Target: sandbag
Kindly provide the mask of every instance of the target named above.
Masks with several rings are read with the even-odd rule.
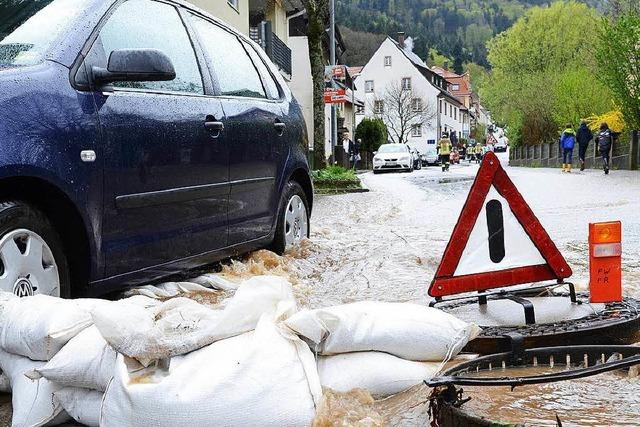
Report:
[[[42,367],[34,370],[33,373],[28,373],[29,377],[35,379],[42,377],[66,387],[80,387],[105,392],[108,383],[113,376],[117,354],[105,340],[94,325],[81,332],[67,343],[53,358]]]
[[[10,353],[28,357],[33,360],[45,361],[49,360],[72,338],[92,324],[91,315],[74,301],[43,295],[30,296],[32,297],[11,299],[3,303],[3,308],[0,314],[0,348]]]
[[[315,406],[322,394],[313,355],[307,345],[292,333],[280,329],[266,316],[259,321],[255,331],[219,341],[186,355],[172,358],[168,369],[156,367],[144,368],[131,358],[119,355],[114,378],[110,383],[104,396],[100,426],[117,427],[151,425],[157,427],[225,425],[229,427],[238,426],[309,426],[314,418]]]
[[[188,280],[191,282],[215,289],[227,291],[232,291],[237,289],[239,285],[226,279],[220,275],[215,273],[206,273],[195,278]]]
[[[54,392],[54,398],[64,409],[69,416],[79,423],[91,427],[99,427],[101,409],[102,401],[104,394],[98,391],[82,388],[66,387]]]
[[[427,361],[441,361],[456,355],[466,344],[469,340],[475,338],[480,330],[476,325],[466,323],[440,310],[415,304],[366,301],[314,310],[303,310],[290,317],[285,323],[292,330],[307,339],[317,353],[325,355],[362,351],[377,351],[386,352],[408,360]]]
[[[217,290],[210,287],[206,287],[200,284],[189,282],[168,282],[155,285],[146,285],[130,289],[124,294],[128,296],[140,295],[145,296],[150,298],[161,299],[173,298],[179,295],[193,293],[215,293]]]
[[[421,383],[425,380],[430,379],[438,370],[441,362],[423,362],[409,361],[386,353],[376,352],[355,352],[329,356],[320,356],[317,363],[321,386],[340,392],[348,392],[355,389],[362,389],[368,391],[374,398],[383,398],[403,391]]]
[[[167,358],[191,352],[219,340],[241,334],[254,329],[259,319],[264,313],[273,319],[283,318],[295,312],[296,304],[290,283],[282,278],[273,276],[258,276],[244,282],[222,310],[214,310],[186,298],[173,298],[150,310],[124,303],[116,303],[96,308],[92,313],[95,324],[104,338],[117,352],[136,359],[146,366],[154,360]]]
[[[11,389],[10,382],[8,378],[4,373],[0,372],[0,393],[10,393]]]
[[[32,380],[23,375],[27,372],[44,365],[43,361],[33,361],[25,357],[11,354],[0,350],[0,368],[8,377],[12,387],[12,427],[26,427],[41,426],[49,423],[52,425],[64,422],[69,419],[62,407],[54,398],[54,393],[61,387],[44,378],[37,380]]]

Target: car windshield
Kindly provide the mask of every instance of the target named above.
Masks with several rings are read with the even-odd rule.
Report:
[[[407,152],[407,147],[403,145],[399,144],[384,144],[386,145],[381,145],[378,151],[380,153],[396,153]]]
[[[84,7],[89,0],[0,0],[0,67],[25,66],[34,65],[42,61],[45,53],[65,30],[68,24]]]

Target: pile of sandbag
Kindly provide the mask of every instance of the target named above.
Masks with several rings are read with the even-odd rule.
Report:
[[[384,397],[403,391],[428,379],[438,372],[444,363],[459,353],[468,341],[476,337],[480,330],[476,325],[466,323],[440,310],[415,304],[366,301],[321,309],[300,311],[286,320],[286,325],[306,340],[318,356],[318,369],[322,386],[340,392],[345,392],[355,389],[365,389],[377,398]]]
[[[21,299],[0,292],[0,367],[13,393],[13,426],[55,425],[71,418],[88,426],[104,426],[247,425],[310,426],[322,399],[322,386],[344,392],[359,388],[381,397],[400,392],[432,376],[444,361],[456,355],[478,329],[436,309],[410,304],[364,302],[315,310],[298,311],[291,284],[280,276],[258,276],[241,283],[236,290],[224,289],[230,296],[220,305],[200,304],[187,294],[209,292],[182,282],[140,288],[118,302],[90,299],[68,300],[39,295]],[[201,281],[203,287],[222,286],[214,276]]]

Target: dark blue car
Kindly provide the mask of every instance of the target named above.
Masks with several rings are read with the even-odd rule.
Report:
[[[39,293],[63,296],[101,294],[129,285],[145,282],[266,246],[279,253],[308,236],[313,193],[306,157],[307,137],[301,110],[278,71],[257,45],[216,19],[182,1],[125,0],[0,0],[0,289],[24,296]]]

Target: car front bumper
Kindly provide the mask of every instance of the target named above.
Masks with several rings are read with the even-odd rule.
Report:
[[[413,167],[410,160],[406,161],[402,160],[403,161],[386,161],[383,163],[374,163],[373,168],[375,170],[398,170],[409,169]]]

